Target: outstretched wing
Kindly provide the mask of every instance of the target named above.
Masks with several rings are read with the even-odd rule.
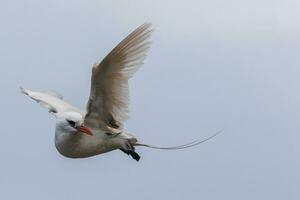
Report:
[[[55,114],[71,111],[75,111],[81,113],[81,111],[80,110],[64,101],[63,102],[63,97],[59,94],[55,92],[51,91],[47,92],[37,92],[22,88],[20,88],[22,93],[28,96],[34,100],[39,103],[43,106],[49,109],[49,112]]]
[[[87,105],[87,113],[85,117],[85,123],[94,125],[95,126],[108,126],[114,128],[119,128],[128,117],[128,100],[129,102],[128,80],[138,69],[143,63],[146,53],[150,46],[149,38],[152,32],[151,25],[152,24],[146,23],[136,29],[114,48],[101,62],[97,63],[93,66],[91,82],[91,87],[90,96]]]

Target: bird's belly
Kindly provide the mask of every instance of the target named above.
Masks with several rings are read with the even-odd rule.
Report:
[[[85,136],[81,138],[77,138],[76,140],[73,139],[61,141],[55,141],[55,146],[59,153],[66,157],[73,158],[84,158],[93,156],[111,151],[119,148],[119,147],[110,141],[100,138],[94,138],[89,136]]]

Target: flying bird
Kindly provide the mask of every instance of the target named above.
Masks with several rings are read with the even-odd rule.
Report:
[[[47,108],[57,119],[55,133],[55,145],[59,153],[70,158],[83,158],[97,155],[118,149],[129,155],[138,162],[141,156],[136,152],[135,146],[142,146],[157,149],[169,149],[169,150],[186,148],[200,144],[216,136],[219,132],[201,141],[197,140],[183,145],[171,147],[161,147],[145,144],[141,142],[134,136],[124,129],[123,123],[128,117],[128,104],[129,100],[128,87],[128,80],[142,65],[150,45],[149,39],[153,30],[150,23],[145,23],[136,29],[124,39],[101,61],[93,65],[92,72],[90,93],[85,112],[63,100],[63,98],[60,94],[51,91],[41,92],[32,91],[27,89],[21,88],[21,92]]]

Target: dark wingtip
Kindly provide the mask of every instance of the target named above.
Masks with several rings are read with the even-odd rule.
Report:
[[[28,91],[27,93],[26,89],[24,89],[24,88],[20,86],[19,88],[21,93],[24,93],[22,94],[28,95]]]

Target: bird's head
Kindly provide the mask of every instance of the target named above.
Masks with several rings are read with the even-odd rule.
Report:
[[[85,124],[84,126],[84,121],[83,117],[80,113],[74,112],[68,112],[58,116],[58,123],[61,129],[62,129],[66,132],[77,132],[86,134],[92,136],[93,134],[90,128],[88,128]]]

